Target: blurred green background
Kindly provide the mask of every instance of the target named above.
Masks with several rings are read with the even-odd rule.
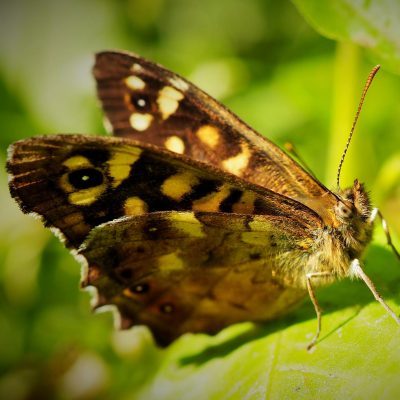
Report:
[[[316,353],[308,354],[304,348],[315,328],[312,306],[308,303],[287,319],[252,331],[251,323],[229,328],[213,339],[202,335],[189,335],[165,350],[156,349],[146,328],[115,333],[111,313],[90,314],[90,294],[79,291],[80,268],[75,260],[39,221],[22,214],[9,196],[5,171],[6,149],[15,140],[45,133],[82,133],[105,134],[90,71],[94,52],[112,48],[132,50],[186,77],[223,102],[254,128],[280,145],[291,140],[314,173],[329,187],[334,187],[337,167],[366,77],[374,64],[381,63],[382,67],[369,93],[343,171],[342,184],[350,185],[355,177],[366,183],[374,201],[383,211],[393,232],[400,234],[400,44],[400,8],[397,1],[342,1],[324,7],[313,1],[280,2],[269,0],[130,0],[66,1],[36,0],[0,4],[0,23],[0,188],[0,399],[135,399],[282,398],[283,389],[288,397],[317,398],[323,389],[325,398],[337,398],[340,382],[343,399],[370,379],[368,374],[378,374],[379,378],[368,393],[387,398],[400,391],[397,385],[400,361],[398,331],[379,306],[371,305],[372,297],[361,284],[340,283],[320,292],[328,308],[327,327]],[[367,258],[367,265],[379,264],[371,275],[398,311],[399,266],[388,250],[380,244],[381,231]],[[373,345],[381,358],[364,359]],[[371,321],[384,320],[384,330],[376,330]],[[369,314],[365,320],[358,316],[364,307]],[[354,386],[354,376],[366,379]],[[346,320],[356,325],[350,331]]]

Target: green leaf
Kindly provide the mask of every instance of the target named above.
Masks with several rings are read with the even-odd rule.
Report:
[[[350,41],[370,50],[377,60],[385,65],[383,66],[398,74],[400,73],[400,33],[400,2],[391,0],[343,0],[322,2],[318,0],[292,0],[304,17],[319,33],[329,38],[342,41]]]
[[[138,399],[180,399],[189,398],[194,400],[209,399],[285,399],[289,398],[308,399],[314,398],[335,399],[341,398],[362,399],[392,399],[400,397],[400,331],[395,322],[374,299],[364,284],[358,281],[345,280],[318,291],[318,297],[324,309],[322,334],[319,343],[310,353],[305,350],[316,328],[316,321],[312,305],[307,300],[302,307],[283,320],[265,324],[257,327],[249,323],[232,326],[214,337],[203,335],[186,335],[160,354],[159,368],[154,376],[133,398]],[[400,268],[393,255],[382,245],[374,244],[368,253],[366,270],[393,309],[398,310],[400,282]]]

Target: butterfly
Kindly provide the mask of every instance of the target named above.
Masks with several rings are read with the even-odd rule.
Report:
[[[54,230],[84,265],[83,287],[93,286],[97,289],[96,307],[114,305],[119,310],[121,328],[147,324],[159,345],[167,345],[186,332],[203,332],[214,334],[229,325],[244,321],[267,321],[287,313],[309,293],[319,320],[317,332],[309,347],[316,343],[321,327],[321,313],[313,288],[346,277],[356,277],[364,280],[381,303],[399,324],[399,319],[379,295],[358,261],[371,240],[375,217],[382,214],[372,207],[364,185],[356,180],[352,187],[334,192],[328,189],[302,166],[272,142],[257,133],[221,104],[186,80],[159,65],[127,52],[108,51],[97,54],[93,71],[102,108],[114,136],[54,135],[35,137],[16,142],[10,147],[7,165],[10,191],[23,212],[40,216],[46,226]]]

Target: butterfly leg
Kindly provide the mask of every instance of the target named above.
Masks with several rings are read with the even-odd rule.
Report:
[[[393,244],[392,241],[388,225],[382,214],[378,208],[374,208],[371,213],[370,219],[370,223],[373,223],[377,216],[380,218],[382,227],[386,236],[387,243],[391,248],[393,252],[400,261],[400,254]]]
[[[321,323],[322,311],[316,298],[312,284],[312,279],[324,277],[332,276],[332,274],[328,272],[315,272],[313,273],[308,273],[306,276],[306,280],[308,292],[311,300],[314,306],[315,311],[317,316],[317,329],[316,333],[314,337],[307,347],[307,350],[310,350],[316,343],[320,334],[321,330]]]
[[[367,276],[362,268],[359,259],[355,259],[351,262],[350,271],[350,276],[362,279],[368,287],[376,299],[385,309],[400,326],[400,319],[384,300],[378,292],[370,278]]]

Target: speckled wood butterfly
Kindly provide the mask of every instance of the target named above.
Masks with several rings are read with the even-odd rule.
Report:
[[[186,332],[217,332],[228,325],[242,321],[265,321],[284,314],[308,292],[318,315],[318,331],[311,345],[315,343],[320,329],[321,313],[312,287],[350,276],[363,279],[377,298],[399,324],[399,319],[380,297],[361,267],[359,259],[371,238],[374,219],[380,212],[372,208],[364,186],[356,180],[353,187],[335,192],[329,190],[296,162],[271,142],[258,134],[218,102],[184,79],[160,66],[133,54],[118,52],[97,53],[94,71],[100,100],[115,137],[98,137],[78,135],[57,135],[37,137],[17,142],[10,147],[8,166],[11,193],[23,211],[41,216],[45,224],[59,233],[65,243],[83,262],[85,270],[82,286],[94,286],[98,293],[96,307],[113,304],[119,311],[123,329],[140,323],[149,326],[159,344],[166,345]]]

